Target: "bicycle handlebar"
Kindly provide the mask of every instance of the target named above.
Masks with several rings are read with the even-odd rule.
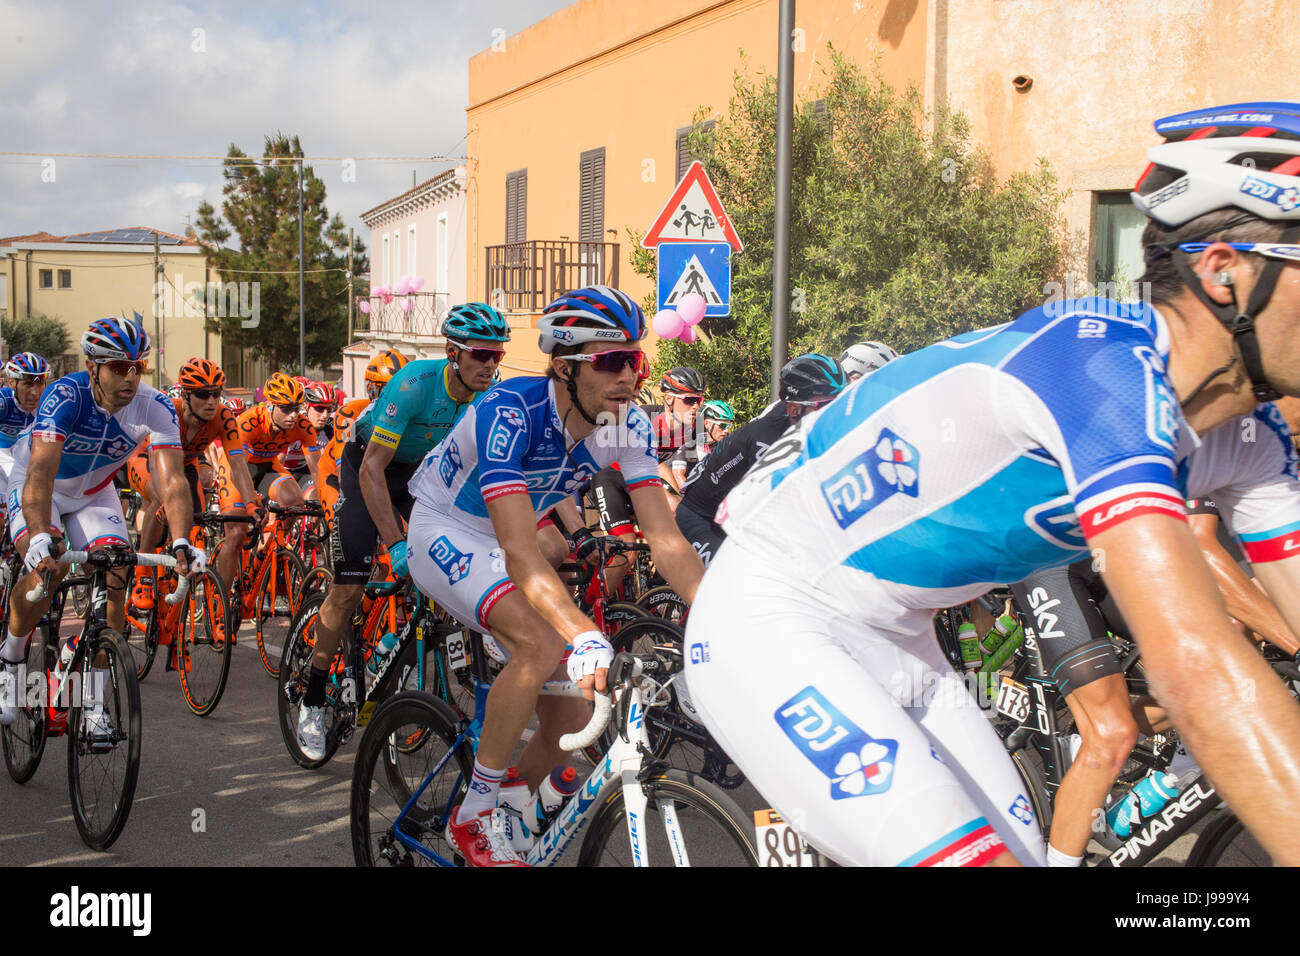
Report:
[[[285,507],[269,500],[266,504],[266,510],[271,513],[288,517],[325,517],[325,512],[322,505],[309,501],[300,507]]]
[[[612,697],[608,694],[597,693],[594,699],[595,709],[589,722],[582,730],[560,736],[559,745],[564,751],[574,751],[589,746],[598,738],[608,722],[613,710]]]
[[[174,570],[178,564],[175,557],[168,555],[148,553],[135,553],[135,564],[154,567],[163,567]],[[82,564],[91,563],[92,552],[69,550],[55,559],[64,564]],[[186,596],[189,586],[189,578],[182,577],[176,590],[165,598],[167,603],[173,605],[178,604]],[[34,603],[43,599],[47,594],[48,576],[25,594],[28,602]]]

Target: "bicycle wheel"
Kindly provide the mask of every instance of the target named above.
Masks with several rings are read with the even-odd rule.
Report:
[[[642,785],[648,801],[642,835],[644,851],[651,866],[695,865],[720,866],[758,866],[757,852],[753,840],[753,823],[721,789],[693,774],[675,768],[651,775]],[[592,821],[578,857],[578,866],[636,866],[627,829],[622,787],[615,787]]]
[[[1188,856],[1185,867],[1270,867],[1274,865],[1271,856],[1248,831],[1234,813],[1225,809],[1218,814],[1201,833]]]
[[[69,587],[71,604],[74,615],[80,619],[84,619],[90,600],[91,585],[89,579]],[[84,570],[79,566],[74,565],[69,576],[81,576]]]
[[[689,610],[689,605],[668,584],[646,590],[637,601],[637,605],[651,614],[683,627]]]
[[[331,675],[326,691],[325,754],[320,760],[312,760],[302,752],[297,739],[298,717],[307,688],[314,648],[314,627],[325,595],[316,594],[304,600],[286,638],[278,669],[281,676],[278,680],[277,707],[282,738],[291,757],[305,769],[317,769],[330,760],[339,747],[340,737],[338,730],[340,689],[335,679],[341,675],[344,667],[342,645],[335,655]]]
[[[399,865],[454,865],[457,858],[446,838],[446,826],[452,810],[459,803],[474,769],[471,748],[463,742],[457,747],[458,721],[448,706],[438,698],[419,692],[404,692],[393,696],[378,709],[361,741],[353,773],[351,797],[351,829],[355,861],[358,866]],[[397,838],[396,829],[434,855],[434,859],[408,847]],[[408,751],[397,742],[420,739],[421,745]]]
[[[1040,832],[1045,843],[1050,830],[1052,807],[1046,791],[1040,756],[1027,747],[1009,754],[1023,785]]]
[[[199,716],[208,716],[216,709],[225,688],[231,663],[232,645],[228,638],[228,620],[224,586],[214,570],[208,569],[192,580],[181,620],[178,666],[183,695],[192,712]]]
[[[279,665],[284,643],[297,608],[299,587],[306,573],[299,558],[289,550],[280,547],[267,563],[255,586],[256,596],[254,607],[254,617],[259,651],[263,665],[272,678],[279,678]]]
[[[44,694],[38,693],[23,701],[13,722],[0,728],[0,740],[7,770],[15,783],[24,784],[35,774],[43,754],[46,740],[46,711],[43,705]],[[46,657],[46,643],[43,631],[38,630],[29,641],[26,659],[23,684],[16,689],[20,695],[27,698],[32,674],[38,676],[36,690],[42,690]]]
[[[326,565],[318,564],[307,569],[300,586],[300,592],[303,598],[316,593],[325,594],[329,586],[333,581],[333,573]]]
[[[137,681],[143,681],[150,671],[156,655],[158,644],[157,622],[154,610],[142,611],[131,605],[128,594],[123,632],[124,642],[129,650]],[[157,589],[157,569],[150,568],[150,573],[154,577],[155,601]]]
[[[93,849],[104,851],[120,836],[129,815],[139,772],[141,733],[141,701],[134,668],[120,634],[106,627],[89,640],[78,666],[82,693],[68,716],[68,779],[74,819],[84,843]],[[95,712],[83,705],[98,696],[102,704],[102,719],[96,721]]]

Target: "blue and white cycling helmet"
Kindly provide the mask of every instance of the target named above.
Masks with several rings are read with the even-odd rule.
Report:
[[[134,321],[115,317],[109,317],[95,320],[83,335],[81,341],[82,350],[87,357],[95,361],[138,360],[147,356],[151,349],[150,338],[141,326]]]
[[[11,379],[18,379],[29,377],[47,376],[49,372],[49,365],[43,357],[31,352],[22,352],[12,356],[4,367],[4,375]]]
[[[557,346],[582,345],[592,342],[607,342],[616,346],[640,341],[646,335],[646,322],[641,308],[625,293],[607,286],[596,285],[576,290],[561,296],[547,306],[538,324],[540,350],[549,355]]]
[[[463,342],[471,339],[498,342],[508,342],[510,338],[510,329],[505,319],[498,310],[487,304],[479,302],[471,302],[454,306],[443,321],[442,334],[453,341]]]

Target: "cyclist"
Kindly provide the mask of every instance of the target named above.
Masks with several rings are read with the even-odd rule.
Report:
[[[413,500],[407,486],[425,454],[440,441],[491,384],[493,371],[502,359],[510,334],[506,319],[492,306],[472,302],[452,307],[442,325],[448,358],[409,362],[399,368],[379,396],[355,424],[353,437],[342,451],[339,475],[339,491],[331,534],[334,574],[317,619],[314,655],[298,722],[298,742],[304,754],[314,760],[324,757],[324,712],[326,681],[343,629],[349,624],[370,577],[378,543],[386,544],[395,576],[407,575],[407,542],[401,522],[409,517]]]
[[[490,391],[427,456],[410,484],[416,503],[411,516],[411,574],[417,585],[457,618],[490,633],[512,656],[492,687],[469,792],[447,828],[449,838],[470,865],[521,865],[504,834],[496,806],[497,788],[530,715],[536,710],[540,724],[519,760],[520,775],[535,781],[566,757],[557,745],[560,733],[582,726],[590,713],[582,701],[538,696],[542,683],[565,672],[560,665],[567,639],[576,647],[568,661],[569,678],[601,691],[613,652],[607,640],[577,608],[537,545],[536,521],[606,465],[619,462],[657,566],[679,594],[690,600],[704,571],[696,555],[676,531],[659,481],[649,419],[630,404],[647,362],[637,343],[646,334],[642,310],[624,292],[598,285],[572,292],[548,304],[538,324],[540,348],[550,358],[546,376],[511,378]]]
[[[236,414],[221,401],[226,378],[222,368],[209,360],[195,357],[187,361],[180,369],[177,382],[180,392],[172,401],[177,414],[182,443],[184,476],[190,490],[193,512],[198,513],[205,511],[207,498],[200,476],[208,462],[205,452],[215,442],[221,442],[230,474],[230,481],[217,486],[218,504],[223,514],[254,513],[257,504]],[[149,472],[148,443],[129,460],[127,468],[131,486],[143,498],[140,546],[145,552],[155,548],[162,530],[159,512],[162,497],[155,478]],[[247,531],[243,524],[229,524],[227,528],[228,545],[223,551],[217,570],[223,581],[231,581]],[[154,575],[150,569],[137,565],[131,603],[144,611],[152,608]],[[172,529],[188,533],[188,527]]]
[[[718,443],[722,441],[735,423],[735,411],[727,402],[715,399],[706,401],[701,407],[698,418],[703,424],[703,435],[682,446],[666,461],[660,464],[659,473],[670,494],[670,504],[675,508],[680,498],[682,484],[690,470],[702,461]]]
[[[690,541],[707,567],[726,536],[714,518],[723,500],[772,443],[805,415],[829,403],[848,383],[844,372],[836,361],[825,355],[810,353],[791,360],[780,370],[779,402],[721,442],[703,463],[689,474],[682,488],[683,498],[675,514],[676,522],[684,537]]]
[[[365,395],[354,399],[342,401],[333,421],[333,436],[322,453],[319,468],[319,497],[327,512],[327,518],[332,524],[334,507],[338,494],[338,470],[343,449],[352,436],[352,429],[356,420],[380,392],[395,372],[409,361],[400,351],[391,350],[380,354],[368,364],[365,374]]]
[[[247,455],[252,481],[258,494],[275,501],[283,507],[301,507],[303,500],[302,490],[294,479],[277,460],[284,451],[295,443],[300,443],[305,449],[314,447],[316,439],[315,431],[301,413],[305,395],[302,385],[282,372],[275,372],[267,381],[263,389],[264,402],[246,410],[238,419],[240,432]],[[309,450],[305,455],[309,471],[314,477],[318,453]]]
[[[4,366],[5,387],[0,389],[0,495],[7,491],[8,477],[13,465],[12,447],[23,429],[32,421],[48,378],[49,366],[45,359],[31,352],[23,352],[12,356]]]
[[[305,417],[316,433],[316,443],[310,450],[317,455],[318,473],[320,468],[321,455],[333,436],[333,418],[338,406],[336,389],[324,382],[309,381],[304,387]],[[310,499],[318,497],[316,485],[307,486],[312,480],[302,443],[296,442],[282,453],[280,464],[298,482],[299,486],[306,489],[305,496]]]
[[[898,353],[888,345],[877,341],[864,341],[851,346],[840,355],[839,361],[850,382],[869,375],[891,361],[899,357]]]
[[[70,547],[81,550],[107,544],[127,545],[124,519],[112,478],[141,440],[148,437],[169,513],[181,519],[178,526],[187,529],[194,523],[189,495],[186,491],[176,410],[166,396],[141,382],[150,349],[149,337],[138,324],[121,318],[103,318],[92,323],[80,340],[87,370],[57,379],[43,396],[34,419],[15,443],[8,495],[9,523],[14,543],[28,573],[11,591],[7,636],[0,650],[7,693],[0,691],[0,722],[11,722],[16,713],[16,668],[25,657],[27,638],[50,604],[49,596],[34,604],[26,600],[26,591],[40,581],[36,572],[51,573],[55,584],[67,573],[67,565],[54,561],[52,534],[63,524]],[[169,548],[177,556],[179,573],[202,572],[206,558],[183,537],[177,537]],[[124,623],[123,575],[109,573],[109,623],[120,630]],[[92,687],[85,714],[98,733],[106,719],[96,687]]]
[[[1269,398],[1300,393],[1300,341],[1294,327],[1300,306],[1300,104],[1256,103],[1188,113],[1156,122],[1167,142],[1153,148],[1133,201],[1151,220],[1143,234],[1153,306],[1089,299],[1047,303],[1004,325],[961,335],[891,362],[774,444],[723,504],[728,545],[716,556],[691,612],[686,640],[690,694],[707,727],[749,779],[815,845],[841,862],[895,864],[1045,862],[1037,826],[1005,750],[933,642],[932,609],[971,600],[989,587],[1100,551],[1104,580],[1139,644],[1148,677],[1182,738],[1235,812],[1276,861],[1300,864],[1300,768],[1287,756],[1300,751],[1300,707],[1232,624],[1184,515],[1184,498],[1212,494],[1242,538],[1260,579],[1294,631],[1300,623],[1300,561],[1288,557],[1300,525],[1300,493],[1291,438]],[[1260,441],[1239,440],[1247,428],[1259,428]]]

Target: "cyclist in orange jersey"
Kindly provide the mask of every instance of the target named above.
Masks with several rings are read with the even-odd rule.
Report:
[[[333,435],[325,447],[321,456],[318,475],[319,498],[326,509],[332,524],[333,510],[339,494],[339,467],[343,448],[351,438],[354,424],[364,410],[378,395],[397,370],[407,364],[408,360],[400,351],[390,350],[376,356],[367,367],[365,374],[365,396],[342,402],[334,417]]]
[[[315,429],[301,414],[305,396],[302,386],[285,374],[277,372],[273,374],[264,387],[265,402],[247,410],[238,418],[240,434],[247,456],[252,482],[258,493],[286,507],[300,507],[303,502],[302,492],[297,482],[277,460],[281,454],[296,442],[310,450],[317,442]],[[305,455],[309,471],[315,477],[319,452],[308,450]]]

